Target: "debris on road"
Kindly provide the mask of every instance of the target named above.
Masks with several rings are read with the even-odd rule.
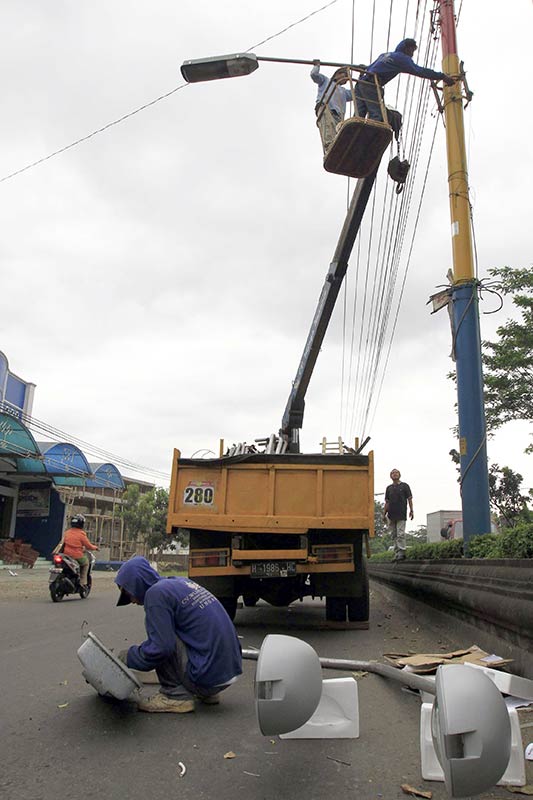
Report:
[[[427,800],[431,800],[432,796],[433,796],[431,791],[423,791],[411,786],[408,784],[402,784],[401,788],[404,793],[410,795],[410,796],[426,798]]]
[[[66,703],[60,704],[58,704],[57,708],[59,709],[63,709],[69,706],[69,704],[67,701]]]
[[[419,654],[399,653],[384,653],[384,659],[399,669],[407,667],[409,671],[419,674],[427,674],[435,672],[440,665],[447,664],[461,664],[468,663],[480,666],[500,667],[512,663],[512,659],[505,659],[493,654],[488,654],[476,645],[470,647],[440,654],[430,653]]]
[[[229,751],[223,755],[224,759],[231,759],[236,758],[236,754],[232,751]]]
[[[260,775],[255,773],[252,773],[247,771],[243,771],[243,775],[244,774],[255,777],[260,777]]]
[[[186,768],[182,761],[178,762],[179,773],[179,777],[183,777],[184,776],[186,772]]]
[[[330,756],[326,756],[327,759],[346,766],[351,766],[351,762],[347,762],[340,759],[335,758]]]
[[[514,786],[507,786],[507,791],[514,793],[526,795],[530,796],[533,795],[533,785],[525,785],[520,787]]]

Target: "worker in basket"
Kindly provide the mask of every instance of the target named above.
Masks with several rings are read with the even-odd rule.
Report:
[[[327,153],[336,135],[338,125],[344,120],[347,102],[351,102],[352,98],[351,92],[343,86],[349,81],[348,69],[344,67],[337,69],[330,79],[320,72],[320,60],[315,60],[310,75],[312,80],[319,85],[315,105],[315,112],[317,116],[317,124],[321,137],[324,153]]]
[[[373,63],[369,65],[358,81],[355,90],[355,96],[358,115],[363,118],[367,116],[371,119],[384,122],[376,82],[380,85],[383,97],[383,87],[401,73],[411,74],[423,78],[431,80],[441,80],[448,86],[452,85],[455,81],[453,77],[444,73],[420,66],[413,61],[413,56],[417,48],[416,40],[408,38],[401,41],[393,52],[382,53]]]

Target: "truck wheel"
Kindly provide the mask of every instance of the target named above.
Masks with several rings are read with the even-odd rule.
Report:
[[[226,611],[232,622],[235,618],[237,607],[237,597],[223,597],[217,598]]]
[[[351,622],[367,622],[369,618],[369,611],[368,596],[360,598],[347,598],[348,620]]]
[[[255,607],[257,603],[259,598],[255,595],[249,594],[243,594],[243,602],[245,607]]]
[[[347,598],[348,618],[349,622],[367,622],[369,619],[369,580],[365,561],[362,562],[362,597]]]
[[[346,604],[347,602],[346,598],[340,597],[326,597],[326,620],[333,622],[346,622]]]

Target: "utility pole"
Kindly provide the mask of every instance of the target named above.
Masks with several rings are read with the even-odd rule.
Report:
[[[453,260],[453,283],[451,292],[453,315],[453,331],[456,366],[459,421],[459,442],[464,542],[466,546],[473,535],[489,533],[491,529],[486,442],[486,432],[478,300],[478,282],[474,273],[469,192],[464,130],[462,84],[459,79],[453,86],[444,88],[444,109],[446,125],[447,153]],[[460,75],[461,69],[457,50],[456,29],[453,0],[439,0],[442,47],[442,71],[453,76]]]

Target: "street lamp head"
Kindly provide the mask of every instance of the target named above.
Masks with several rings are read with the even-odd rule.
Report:
[[[258,68],[259,64],[256,56],[251,53],[239,53],[235,54],[185,61],[181,67],[181,72],[184,79],[189,83],[208,81],[251,74]]]

